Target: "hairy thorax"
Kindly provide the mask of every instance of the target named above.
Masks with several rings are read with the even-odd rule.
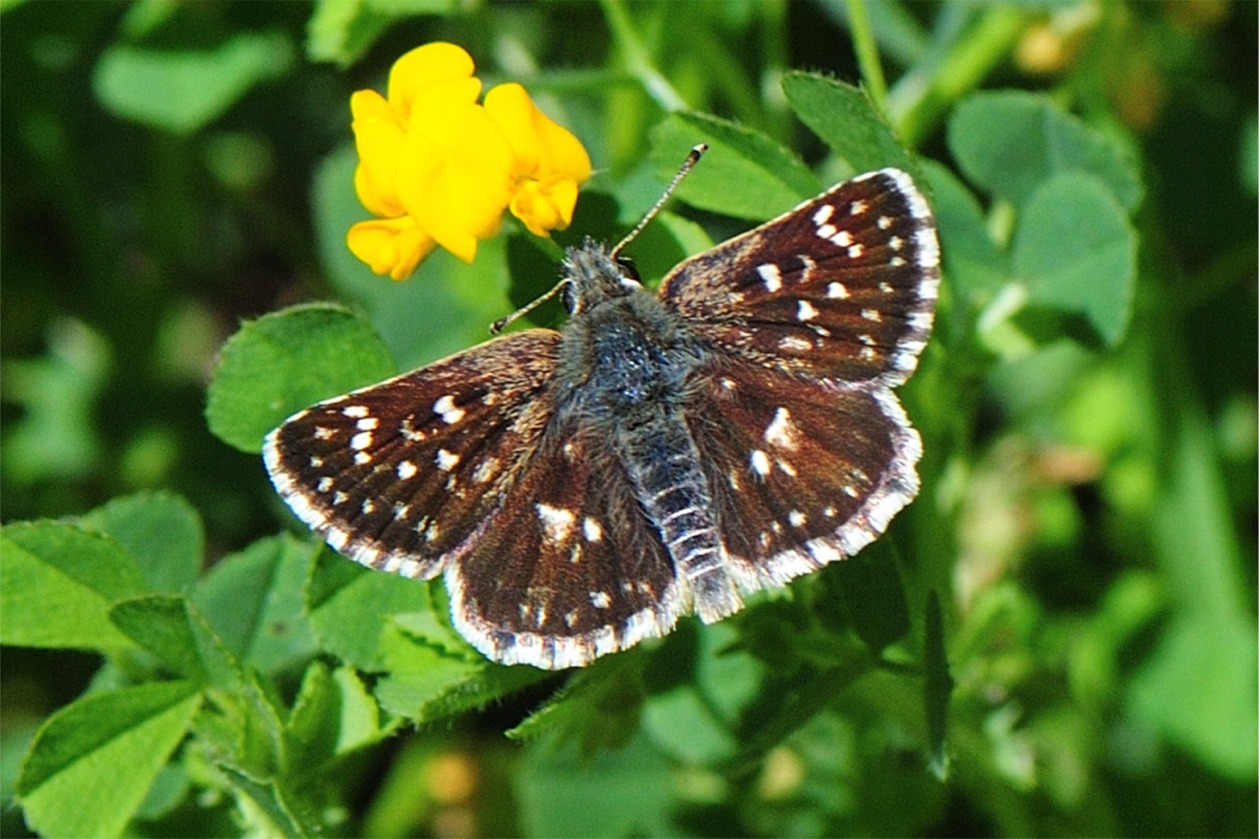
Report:
[[[558,377],[562,407],[604,418],[624,428],[679,412],[688,382],[704,359],[704,353],[681,320],[654,297],[640,290],[622,296],[605,300],[574,319],[565,327],[559,353]]]

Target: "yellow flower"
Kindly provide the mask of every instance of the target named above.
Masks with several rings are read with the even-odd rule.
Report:
[[[591,169],[588,153],[574,136],[542,113],[519,84],[503,84],[487,92],[484,105],[476,103],[482,89],[471,58],[461,47],[445,43],[432,43],[408,52],[394,64],[388,81],[388,100],[372,90],[357,91],[351,98],[354,132],[360,161],[355,177],[356,192],[364,206],[378,218],[353,225],[347,236],[348,247],[376,273],[400,280],[410,275],[423,258],[439,245],[469,263],[475,257],[477,241],[497,234],[504,211],[509,209],[532,233],[541,236],[570,224],[579,185],[589,178]]]

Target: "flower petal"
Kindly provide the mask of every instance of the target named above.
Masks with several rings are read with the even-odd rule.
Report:
[[[354,120],[352,124],[360,163],[355,176],[356,191],[363,205],[375,214],[383,216],[399,216],[404,212],[396,194],[397,165],[404,141],[404,125],[400,123],[386,101],[372,90],[357,91],[352,97],[351,104]]]
[[[513,158],[510,147],[480,106],[467,106],[453,116],[449,144],[417,132],[409,133],[399,168],[399,198],[419,228],[464,261],[471,262],[475,255],[477,238],[486,238],[496,233],[511,196]]]
[[[401,109],[404,117],[410,109],[415,96],[431,85],[454,80],[471,78],[474,68],[473,60],[465,50],[456,45],[444,42],[433,42],[407,52],[397,60],[391,69],[388,85],[388,95],[390,103]],[[470,101],[474,101],[480,90],[478,81],[478,89]]]
[[[496,86],[486,94],[484,107],[507,138],[518,159],[517,175],[545,180],[555,174],[564,174],[579,184],[589,179],[591,171],[590,159],[582,145],[573,134],[552,120],[538,108],[521,85],[510,83]]]
[[[570,178],[563,176],[556,176],[548,184],[530,179],[522,182],[513,196],[509,207],[514,216],[521,220],[532,233],[539,236],[548,236],[551,229],[566,229],[571,222],[578,193],[577,183]]]
[[[435,249],[437,242],[417,228],[412,219],[404,217],[396,219],[370,220],[354,224],[347,234],[347,245],[354,255],[369,266],[374,273],[389,276],[396,281],[403,280],[413,273],[421,260]]]

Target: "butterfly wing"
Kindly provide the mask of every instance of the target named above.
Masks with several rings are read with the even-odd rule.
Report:
[[[623,466],[613,457],[607,440],[577,417],[549,428],[500,512],[485,527],[467,553],[447,566],[445,577],[451,595],[453,620],[461,633],[490,658],[506,664],[524,663],[547,669],[583,666],[601,655],[632,646],[644,638],[662,636],[672,629],[682,608],[673,564],[657,533],[643,513]]]
[[[849,381],[879,378],[890,387],[902,383],[912,372],[930,331],[939,282],[939,251],[933,219],[923,197],[905,172],[886,168],[843,183],[762,226],[681,263],[663,281],[660,294],[665,303],[688,318],[701,337],[735,353],[780,369],[818,377]]]
[[[921,442],[892,390],[913,372],[930,331],[939,282],[939,250],[933,218],[924,199],[906,173],[888,168],[847,181],[756,229],[682,263],[662,283],[661,300],[686,317],[690,328],[714,350],[692,389],[686,415],[713,498],[714,512],[729,564],[746,585],[774,586],[856,552],[884,532],[893,516],[916,496]]]
[[[892,392],[880,385],[863,384],[844,386],[807,380],[752,362],[727,357],[715,361],[703,376],[685,413],[712,496],[714,518],[732,570],[745,585],[772,587],[856,552],[883,533],[892,517],[915,497],[920,483],[914,467],[921,455],[921,441]]]
[[[339,552],[369,567],[417,578],[433,578],[448,559],[464,554],[516,482],[526,457],[550,419],[550,400],[545,398],[555,369],[559,332],[530,330],[501,337],[408,374],[320,403],[291,417],[265,439],[263,457],[276,489],[297,515]]]

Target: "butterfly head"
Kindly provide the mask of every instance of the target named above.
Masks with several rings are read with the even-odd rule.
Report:
[[[578,315],[588,311],[604,301],[633,294],[643,288],[636,270],[627,258],[619,256],[616,249],[610,249],[604,244],[588,239],[580,246],[567,249],[563,267],[565,278],[562,291],[564,304],[570,315]]]

